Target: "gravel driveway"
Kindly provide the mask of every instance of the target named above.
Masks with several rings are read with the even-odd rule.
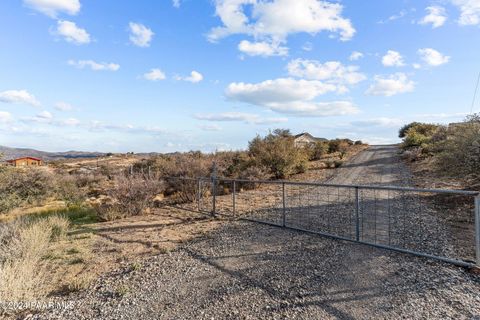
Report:
[[[200,239],[186,244],[176,251],[150,258],[139,268],[124,267],[99,279],[89,291],[73,294],[63,299],[75,300],[75,308],[68,310],[57,310],[34,316],[40,319],[280,319],[290,318],[311,319],[480,319],[480,277],[461,268],[426,259],[384,250],[254,223],[238,221],[226,221],[223,227]],[[408,184],[408,173],[396,159],[394,147],[377,147],[367,151],[339,170],[339,175],[331,182],[342,183],[365,183],[365,179],[370,179],[371,184]]]

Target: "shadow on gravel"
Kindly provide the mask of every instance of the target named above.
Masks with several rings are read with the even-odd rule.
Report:
[[[217,270],[239,281],[244,285],[253,289],[259,289],[275,300],[292,301],[302,296],[281,290],[275,289],[270,284],[266,283],[260,279],[256,279],[248,275],[248,272],[243,272],[239,270],[230,269],[217,262],[219,260],[227,258],[232,258],[233,256],[214,258],[205,256],[190,249],[185,249],[189,256],[201,262],[209,265],[213,267]],[[374,297],[381,293],[374,294],[364,294],[348,299],[342,299],[324,300],[306,303],[284,303],[279,306],[276,311],[281,311],[282,309],[301,308],[311,305],[319,307],[332,316],[342,319],[352,320],[356,318],[331,305],[336,302],[343,302]],[[249,256],[255,266],[257,261],[267,258],[262,254],[239,255],[243,257]],[[319,292],[311,292],[303,294],[304,297],[317,297],[323,295],[321,288],[317,288]],[[363,292],[368,291],[373,288],[363,288],[354,291]],[[272,276],[276,276],[273,270],[266,272]],[[347,294],[355,292],[351,290],[340,293]],[[277,261],[271,261],[272,265],[277,264]],[[292,275],[284,274],[283,277],[289,277]],[[285,261],[285,258],[280,258],[279,261]],[[215,299],[215,295],[212,295],[212,301]],[[295,279],[290,278],[290,281],[295,281]]]
[[[329,317],[343,319],[366,318],[369,314],[373,317],[377,311],[388,313],[396,306],[393,302],[400,296],[405,297],[413,293],[422,295],[433,287],[429,277],[433,274],[426,267],[437,263],[411,257],[411,261],[423,268],[425,272],[414,273],[393,262],[387,267],[378,263],[389,256],[403,256],[383,250],[305,234],[301,232],[286,230],[245,222],[242,228],[228,226],[218,235],[213,235],[211,239],[199,242],[193,246],[182,249],[193,259],[214,268],[211,279],[227,276],[240,284],[240,286],[228,285],[228,289],[211,289],[205,297],[206,301],[228,301],[230,297],[245,292],[250,298],[245,303],[257,302],[264,305],[262,312],[267,307],[269,312],[283,315],[292,312],[308,309],[318,315],[326,313]],[[435,285],[449,284],[449,273],[433,275],[436,279]],[[222,247],[221,252],[217,251],[216,246]],[[225,234],[229,234],[227,242],[224,238]]]

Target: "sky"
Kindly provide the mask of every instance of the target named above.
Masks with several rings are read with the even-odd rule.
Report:
[[[149,0],[127,1],[99,0],[6,0],[0,2],[0,145],[54,151],[78,150],[112,152],[165,152],[199,150],[207,152],[244,149],[256,134],[264,135],[276,128],[289,128],[293,133],[308,132],[319,137],[361,140],[374,144],[397,143],[399,126],[412,121],[447,123],[459,121],[471,112],[480,112],[480,98],[472,105],[476,81],[480,71],[480,0],[215,0]]]

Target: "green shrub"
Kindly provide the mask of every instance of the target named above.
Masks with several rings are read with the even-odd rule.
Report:
[[[306,149],[296,148],[294,144],[294,139],[287,130],[280,130],[278,129],[262,138],[259,135],[249,142],[249,153],[252,157],[256,166],[266,167],[275,178],[280,179],[287,178],[293,174],[298,173],[304,170],[308,158]]]
[[[434,124],[431,124],[414,122],[410,124],[403,127],[402,128],[399,135],[403,135],[403,141],[402,146],[404,149],[415,148],[422,148],[423,153],[429,153],[432,149],[435,142],[442,135],[436,133],[441,131],[442,126]]]
[[[410,123],[405,125],[400,128],[398,136],[400,138],[405,138],[405,137],[407,133],[410,128],[415,127],[419,125],[421,125],[421,123],[417,122],[412,122]]]

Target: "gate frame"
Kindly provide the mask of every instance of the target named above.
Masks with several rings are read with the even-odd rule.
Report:
[[[283,228],[300,231],[332,238],[394,251],[414,255],[445,262],[459,266],[469,268],[475,267],[480,269],[480,192],[465,190],[437,189],[426,189],[406,187],[369,185],[347,184],[336,184],[279,180],[257,180],[218,178],[215,174],[207,178],[185,178],[177,177],[177,179],[196,180],[198,188],[200,188],[201,181],[210,181],[213,187],[212,202],[212,209],[211,214],[215,216],[222,213],[216,211],[216,184],[221,181],[230,182],[233,186],[232,196],[233,210],[233,216],[236,216],[236,198],[237,194],[236,189],[238,183],[276,184],[282,186],[282,223],[278,224],[249,218],[237,217],[241,220],[250,221]],[[471,262],[424,253],[408,249],[406,249],[360,240],[360,198],[359,194],[361,189],[372,190],[387,190],[411,192],[462,195],[474,197],[474,219],[475,237],[474,241],[475,251],[475,262]],[[308,230],[302,228],[286,226],[286,198],[285,185],[332,187],[351,189],[355,189],[355,237],[354,239],[328,233]],[[201,195],[199,189],[198,193],[198,206],[200,212],[200,199]]]

